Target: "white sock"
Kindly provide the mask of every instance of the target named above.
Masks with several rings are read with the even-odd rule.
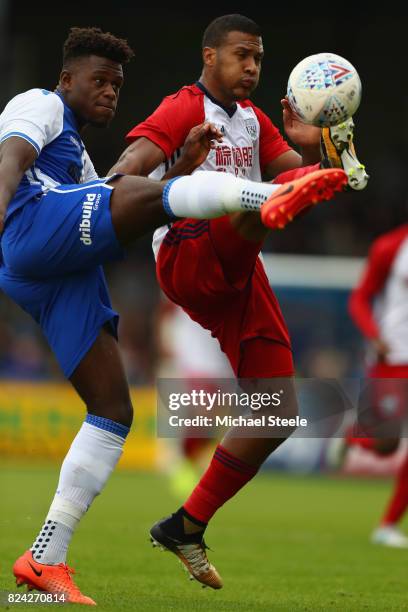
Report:
[[[208,171],[200,171],[190,176],[177,177],[167,183],[163,192],[163,205],[170,218],[212,218],[219,217],[232,212],[257,211],[270,195],[279,188],[280,184],[260,183],[235,177],[227,173]]]
[[[62,466],[57,490],[44,524],[31,549],[34,558],[38,563],[51,564],[65,563],[68,546],[77,525],[91,504],[94,498],[100,493],[117,463],[122,453],[124,443],[130,428],[108,419],[88,414],[85,421],[73,442],[65,458]]]

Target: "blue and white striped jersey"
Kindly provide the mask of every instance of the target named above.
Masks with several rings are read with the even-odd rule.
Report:
[[[17,95],[8,103],[0,116],[0,142],[14,136],[23,138],[34,147],[38,155],[36,161],[25,173],[14,196],[9,205],[7,217],[31,199],[63,184],[76,184],[94,180],[98,177],[79,134],[76,119],[72,110],[67,106],[59,93],[36,88]]]

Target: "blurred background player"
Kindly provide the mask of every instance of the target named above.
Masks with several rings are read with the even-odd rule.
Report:
[[[220,350],[218,341],[212,337],[210,332],[191,319],[181,308],[163,297],[159,320],[159,339],[161,362],[158,375],[163,378],[171,377],[184,379],[186,391],[199,387],[207,392],[216,392],[218,387],[216,379],[226,379],[235,377],[226,355]],[[216,442],[212,438],[204,437],[198,438],[193,436],[183,436],[179,441],[178,456],[168,468],[172,492],[183,500],[195,485],[198,478],[207,464]]]
[[[378,423],[390,421],[391,424],[406,413],[408,396],[408,225],[403,225],[377,238],[372,245],[361,281],[351,294],[349,304],[350,313],[353,320],[370,345],[367,374],[371,379],[379,379],[371,384],[371,403],[370,410],[374,413]],[[408,549],[408,537],[401,532],[398,526],[406,511],[408,504],[408,453],[406,453],[398,471],[394,490],[378,527],[372,534],[372,542],[388,546]],[[387,456],[395,452],[400,444],[400,437],[366,437],[358,432],[358,428],[351,428],[345,440],[348,447],[358,446],[382,456]]]
[[[193,177],[182,177],[169,185],[139,177],[115,176],[99,179],[82,142],[81,133],[87,125],[106,127],[114,117],[123,80],[122,65],[134,55],[126,41],[96,28],[73,28],[64,46],[63,66],[56,91],[32,89],[14,97],[0,115],[0,225],[3,229],[0,288],[39,324],[63,371],[85,404],[89,413],[63,461],[57,490],[44,524],[32,546],[15,563],[13,569],[18,584],[45,591],[64,593],[69,601],[93,605],[93,600],[81,593],[72,580],[72,570],[65,564],[68,547],[78,523],[103,488],[119,459],[132,422],[133,412],[127,380],[117,343],[118,315],[112,308],[101,264],[123,258],[123,248],[150,230],[176,217],[224,215],[227,210],[247,209],[248,190],[260,206],[271,195],[281,193],[280,201],[294,198],[299,206],[308,203],[303,192],[304,182],[279,187],[219,176],[215,185],[213,176],[202,174],[198,181]],[[319,182],[334,173],[338,188],[343,180],[342,172],[319,172],[316,184],[319,190],[312,197],[321,198]]]
[[[251,20],[240,15],[226,15],[213,21],[205,31],[202,45],[204,66],[200,80],[165,98],[153,114],[129,132],[127,139],[130,144],[114,167],[113,171],[150,176],[158,179],[207,170],[260,180],[264,177],[278,181],[304,176],[320,167],[320,129],[300,123],[292,113],[286,100],[282,100],[286,133],[302,152],[301,156],[287,144],[269,118],[248,99],[258,84],[264,54],[260,27]],[[162,228],[155,233],[153,243],[159,282],[166,295],[217,338],[237,377],[256,379],[285,378],[292,397],[291,411],[297,410],[291,382],[294,371],[289,334],[276,298],[271,289],[262,264],[258,256],[267,233],[256,213],[245,213],[222,218],[216,221],[195,223],[190,218]],[[268,455],[282,443],[284,439],[236,439],[232,430],[217,448],[208,470],[183,507],[168,519],[153,527],[152,534],[155,539],[178,555],[197,579],[215,588],[222,587],[221,579],[206,557],[203,534],[208,522],[220,506],[235,495],[256,473]],[[193,144],[186,139],[191,130],[207,121],[221,133],[223,139],[211,147],[204,141]],[[352,135],[347,128],[348,137],[342,146],[358,164],[350,149]],[[340,166],[342,152],[334,146],[331,154]],[[281,228],[293,217],[291,213],[276,223]]]

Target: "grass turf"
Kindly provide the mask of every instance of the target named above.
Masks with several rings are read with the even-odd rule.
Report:
[[[96,600],[101,611],[239,611],[291,611],[391,611],[408,610],[408,597],[406,591],[406,567],[408,551],[375,547],[369,543],[368,536],[382,509],[390,489],[389,482],[333,479],[324,477],[302,477],[262,474],[216,515],[208,531],[209,555],[223,577],[225,585],[221,591],[202,589],[198,583],[188,581],[176,558],[169,553],[160,553],[149,545],[147,533],[152,523],[177,507],[177,502],[170,496],[165,477],[121,471],[115,473],[104,492],[81,523],[70,548],[69,562],[77,569],[76,580],[82,591]],[[5,591],[17,591],[10,571],[15,558],[31,544],[45,516],[58,474],[55,467],[9,463],[0,468],[1,499],[0,504],[0,589],[3,599]],[[10,605],[8,609],[50,610],[49,605]]]

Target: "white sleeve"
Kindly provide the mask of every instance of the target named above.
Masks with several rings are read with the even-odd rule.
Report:
[[[82,156],[83,166],[83,170],[81,179],[81,183],[83,183],[95,180],[99,178],[97,174],[93,164],[86,150],[85,149]]]
[[[49,91],[38,89],[33,89],[16,96],[9,102],[0,116],[0,142],[14,136],[20,137],[28,141],[36,150],[38,155],[42,148],[54,140],[61,133],[63,128],[64,106],[59,96]]]

